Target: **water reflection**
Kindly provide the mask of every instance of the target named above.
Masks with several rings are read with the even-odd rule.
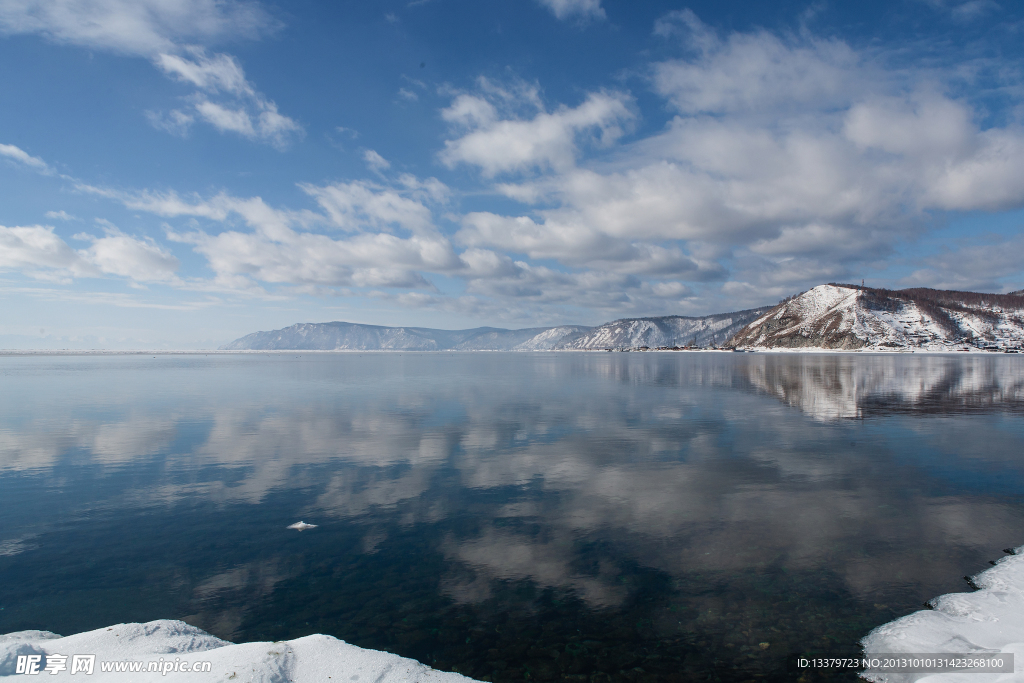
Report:
[[[797,362],[788,362],[776,355],[760,355],[757,359],[743,364],[742,378],[758,389],[804,411],[817,419],[837,419],[908,412],[961,413],[969,411],[1020,411],[1024,406],[1024,365],[1016,360],[989,355],[958,357],[947,355],[882,355],[865,357],[848,355],[813,354],[804,356]]]
[[[317,354],[288,357],[0,359],[0,488],[5,522],[0,542],[0,632],[27,627],[69,632],[129,619],[183,618],[226,638],[289,637],[319,630],[495,680],[514,680],[532,666],[533,678],[607,673],[656,681],[679,669],[786,678],[784,656],[813,647],[852,647],[862,633],[942,592],[962,589],[957,577],[980,570],[1004,546],[1019,545],[1022,526],[1024,362],[1003,357],[716,354]],[[547,628],[566,645],[558,656],[519,650],[530,628]],[[321,524],[315,532],[288,535],[282,527],[300,518]],[[571,646],[573,629],[603,645]],[[462,647],[487,632],[487,647]],[[628,665],[640,650],[654,659]]]

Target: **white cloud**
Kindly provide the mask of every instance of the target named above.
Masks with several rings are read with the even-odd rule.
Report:
[[[39,34],[55,42],[142,56],[149,56],[173,50],[175,46],[184,42],[204,42],[233,37],[254,38],[276,28],[277,24],[258,4],[233,0],[5,0],[0,5],[0,34]]]
[[[873,255],[882,256],[889,252],[896,237],[891,231],[883,229],[855,228],[813,223],[794,227],[783,227],[776,238],[756,240],[747,246],[754,253],[770,257],[813,256],[822,256],[841,260],[845,257],[855,260]]]
[[[605,10],[601,6],[601,0],[538,0],[541,4],[548,8],[558,19],[563,20],[572,18],[591,19],[606,19]]]
[[[0,155],[13,160],[44,173],[50,173],[52,169],[41,159],[30,155],[15,145],[0,144]]]
[[[552,259],[577,268],[594,268],[609,272],[638,275],[680,277],[694,281],[720,280],[725,274],[723,267],[713,260],[695,258],[676,246],[668,247],[606,235],[578,222],[557,223],[550,221],[540,224],[525,216],[512,218],[486,212],[474,212],[464,216],[462,229],[455,236],[459,243],[474,247],[490,247],[525,255],[532,259]]]
[[[48,218],[56,220],[61,220],[65,221],[72,220],[79,220],[76,216],[69,214],[63,210],[58,211],[47,211],[44,215]]]
[[[193,114],[176,108],[165,114],[148,110],[145,114],[153,126],[179,136],[185,136],[197,116],[222,132],[231,132],[284,149],[294,137],[303,135],[303,129],[296,121],[280,113],[276,104],[253,87],[235,57],[221,53],[208,55],[202,44],[227,38],[255,38],[277,28],[278,24],[257,3],[234,0],[5,0],[0,6],[0,33],[41,35],[53,41],[149,58],[164,73],[174,79],[194,86],[198,91],[190,100]]]
[[[847,102],[873,85],[884,85],[884,73],[878,73],[845,43],[837,40],[802,39],[787,42],[769,32],[733,33],[724,40],[699,20],[691,10],[667,14],[656,24],[655,32],[666,37],[679,35],[684,45],[694,51],[694,58],[671,60],[653,65],[652,77],[656,91],[669,99],[677,110],[684,114],[744,112],[748,115],[774,116],[779,109],[795,112],[809,105],[819,110]]]
[[[220,131],[236,132],[246,137],[257,137],[256,127],[248,112],[241,109],[231,109],[206,100],[200,100],[195,107],[200,116]]]
[[[36,225],[21,227],[0,227],[0,268],[32,271],[38,269],[58,270],[75,274],[88,274],[90,270],[79,254],[69,247],[63,239],[53,233],[53,227]]]
[[[194,114],[222,132],[233,132],[247,138],[267,142],[280,149],[286,148],[294,137],[304,134],[303,128],[292,119],[279,113],[277,105],[256,90],[246,78],[242,67],[233,56],[219,53],[211,56],[201,47],[189,46],[183,52],[188,55],[161,53],[154,58],[154,63],[169,76],[194,86],[200,91],[191,98]],[[154,127],[184,136],[195,119],[194,115],[173,109],[167,116],[147,111],[147,115]],[[221,102],[210,99],[219,95]]]
[[[474,95],[461,93],[442,113],[443,118],[454,125],[461,136],[446,142],[439,158],[450,168],[462,163],[479,167],[485,176],[490,177],[503,172],[533,170],[566,170],[574,166],[578,153],[577,140],[585,133],[591,133],[594,142],[608,146],[624,134],[623,126],[634,118],[629,97],[623,93],[611,92],[592,93],[576,108],[561,106],[551,113],[541,109],[530,118],[500,118],[498,105],[529,105],[539,107],[535,89],[520,96],[497,88]]]
[[[373,171],[378,173],[391,167],[391,164],[378,153],[373,150],[365,150],[363,156],[364,160],[369,168]]]
[[[152,111],[146,111],[145,114],[151,125],[156,128],[180,137],[186,137],[195,119],[195,117],[180,110],[175,109],[165,114]]]
[[[993,211],[1020,208],[1024,203],[1024,129],[1016,127],[1004,129],[992,129],[975,133],[973,153],[956,160],[946,159],[942,165],[936,164],[924,169],[930,180],[920,200],[921,207],[955,210],[988,210]]]
[[[105,224],[105,236],[99,238],[89,235],[79,235],[75,238],[91,240],[92,245],[80,253],[84,259],[105,273],[129,278],[137,282],[167,282],[176,280],[176,273],[181,263],[164,248],[156,244],[151,238],[140,239],[124,234],[113,225]]]
[[[390,235],[361,235],[345,240],[335,240],[325,235],[294,231],[271,240],[266,234],[226,231],[215,235],[194,232],[176,236],[177,240],[194,245],[196,251],[206,257],[210,266],[216,274],[216,281],[238,289],[260,282],[275,284],[406,288],[429,287],[429,283],[416,271],[444,269],[446,257],[455,260],[454,256],[443,242],[415,237],[403,239]],[[434,259],[441,255],[441,264]]]
[[[325,186],[301,185],[302,189],[317,201],[335,226],[348,231],[388,231],[396,227],[416,233],[432,232],[434,228],[431,209],[420,200],[405,195],[399,190],[364,181],[355,181],[348,183],[337,183]]]
[[[77,239],[92,241],[92,246],[83,250],[74,250],[48,226],[0,227],[0,269],[19,270],[40,279],[65,280],[75,277],[100,277],[104,275],[122,276],[137,282],[173,281],[178,265],[178,260],[150,239],[140,239],[124,234],[108,224],[105,237],[98,238],[90,235],[76,235]]]
[[[180,55],[161,53],[154,58],[154,62],[162,71],[178,80],[192,84],[202,90],[209,92],[224,92],[238,96],[253,96],[256,92],[246,78],[242,68],[233,56],[219,53],[209,57],[204,50],[195,46],[191,46],[185,50],[193,59],[189,59]]]
[[[909,97],[895,97],[875,98],[852,105],[846,114],[844,128],[845,137],[862,148],[873,148],[896,155],[907,155],[916,157],[961,158],[970,153],[975,132],[970,109],[962,103],[950,100],[937,94],[915,95]]]
[[[172,193],[124,193],[81,185],[79,189],[121,201],[127,207],[169,217],[181,216],[200,217],[230,227],[233,217],[240,217],[252,231],[229,229],[213,234],[199,229],[169,234],[171,240],[192,245],[195,251],[204,256],[215,275],[214,284],[227,289],[253,290],[261,283],[298,286],[431,288],[421,272],[454,273],[466,268],[449,243],[433,226],[431,209],[416,197],[446,196],[435,179],[419,181],[405,177],[403,189],[360,181],[322,186],[306,185],[299,186],[320,205],[324,212],[279,210],[266,204],[260,197],[238,198],[223,193],[206,200],[198,198],[188,201]],[[352,234],[343,240],[306,230],[308,226],[317,224],[342,229]],[[389,234],[392,230],[409,231],[409,237]]]

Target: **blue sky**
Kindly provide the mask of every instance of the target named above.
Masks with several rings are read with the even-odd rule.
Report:
[[[5,0],[0,7],[0,348],[212,348],[254,331],[328,320],[441,327],[595,324],[623,316],[712,313],[770,303],[823,282],[865,280],[867,284],[1003,291],[1024,288],[1024,48],[1024,6],[990,0],[895,0],[884,2],[618,2],[614,0],[414,0],[410,2],[251,2],[240,0]]]

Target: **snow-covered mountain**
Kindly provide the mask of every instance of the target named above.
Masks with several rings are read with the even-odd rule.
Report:
[[[511,330],[495,328],[479,328],[455,331],[412,327],[388,327],[342,322],[304,323],[278,330],[252,333],[221,347],[225,350],[400,350],[423,351],[460,350],[543,350],[553,348],[565,338],[584,333],[592,328],[576,326]]]
[[[567,337],[555,348],[568,349],[606,349],[676,347],[692,346],[702,348],[722,345],[751,321],[769,311],[769,306],[761,308],[701,317],[670,316],[653,318],[623,319],[607,323],[572,338]]]
[[[488,327],[465,330],[444,330],[414,327],[389,327],[340,322],[298,324],[279,330],[252,333],[220,348],[227,350],[416,350],[420,351],[469,350],[519,351],[524,350],[586,350],[724,346],[757,349],[799,348],[895,350],[899,349],[1024,351],[1024,290],[1007,294],[990,294],[922,289],[887,290],[848,285],[821,285],[774,306],[700,317],[667,316],[616,320],[596,327],[564,326],[512,330]]]
[[[1024,348],[1024,296],[1019,292],[1004,295],[922,289],[887,290],[845,285],[830,284],[816,287],[781,303],[740,330],[726,345],[735,348],[805,348],[893,350],[897,349],[1018,351]]]

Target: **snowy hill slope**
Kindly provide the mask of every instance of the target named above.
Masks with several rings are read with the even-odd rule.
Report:
[[[653,318],[623,319],[607,323],[578,336],[566,339],[554,348],[567,349],[586,349],[647,348],[693,346],[704,348],[723,344],[752,320],[766,313],[769,307],[701,317],[670,316]]]
[[[95,683],[150,683],[187,680],[202,683],[221,683],[227,681],[270,683],[321,683],[329,680],[386,683],[475,683],[460,674],[435,670],[416,661],[385,652],[361,648],[320,633],[285,641],[230,644],[182,621],[158,620],[142,624],[119,624],[65,637],[45,631],[24,631],[0,635],[0,677],[31,680],[91,681]],[[83,655],[93,656],[92,665],[74,659]],[[24,671],[18,671],[19,657]]]
[[[781,303],[740,330],[726,345],[735,348],[768,348],[887,349],[964,350],[977,349],[1015,351],[1024,349],[1024,297],[1017,293],[1003,295],[921,289],[889,290],[831,284],[816,287]]]

